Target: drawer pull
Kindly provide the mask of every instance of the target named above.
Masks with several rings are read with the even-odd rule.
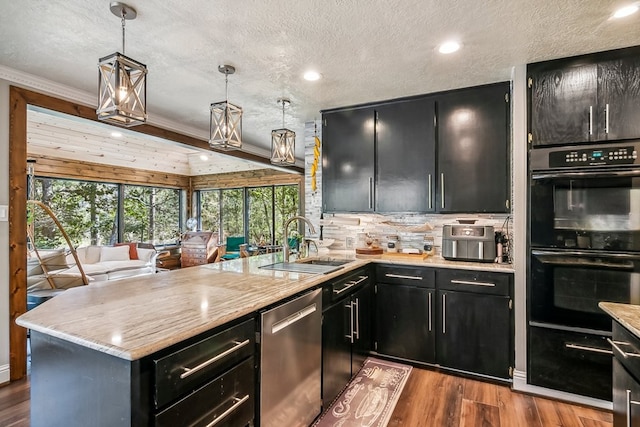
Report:
[[[618,341],[614,341],[609,338],[607,338],[607,340],[612,347],[620,353],[624,358],[631,357],[640,357],[640,354],[636,353],[628,353],[623,350],[618,346],[621,345],[630,345],[629,343],[625,342]]]
[[[366,280],[370,277],[366,276],[360,276],[359,275],[360,279],[356,281],[350,281],[345,283],[345,287],[339,290],[333,290],[334,294],[338,295],[352,287],[357,285]]]
[[[395,278],[413,280],[421,280],[424,279],[420,276],[414,276],[402,275],[386,273],[385,276],[391,278]]]
[[[231,348],[196,366],[197,367],[191,368],[183,367],[184,372],[180,375],[180,379],[184,379],[223,358],[239,349],[248,344],[249,344],[250,340],[248,339],[242,342],[234,341],[233,342],[235,345]]]
[[[247,394],[241,399],[234,397],[233,399],[235,402],[231,407],[224,412],[218,417],[210,423],[205,426],[208,427],[213,427],[234,411],[246,401],[251,397]]]
[[[496,287],[495,283],[485,282],[463,281],[465,280],[451,280],[450,282],[453,284],[472,285],[477,286]]]
[[[580,345],[571,343],[565,343],[565,348],[580,350],[604,354],[608,354],[612,355],[614,353],[610,350],[595,347],[585,346]]]

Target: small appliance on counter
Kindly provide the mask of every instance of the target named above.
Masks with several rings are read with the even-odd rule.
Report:
[[[452,224],[443,226],[442,249],[442,257],[448,260],[454,260],[484,262],[494,262],[496,257],[496,246],[494,228],[493,226],[466,224]]]

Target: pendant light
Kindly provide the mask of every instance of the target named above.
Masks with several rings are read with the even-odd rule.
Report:
[[[225,151],[241,149],[242,145],[242,108],[228,102],[228,74],[235,74],[235,67],[228,65],[221,65],[217,68],[219,72],[225,74],[225,101],[210,104],[210,131],[209,146],[213,148]]]
[[[110,9],[113,14],[121,18],[122,34],[122,53],[117,52],[111,55],[101,58],[98,65],[99,69],[98,106],[96,111],[99,120],[127,127],[145,123],[147,118],[146,105],[146,85],[147,69],[145,65],[126,56],[125,55],[125,22],[136,18],[137,14],[136,10],[126,4],[118,2],[111,2]]]
[[[272,130],[271,159],[271,163],[275,165],[286,166],[290,166],[295,164],[295,132],[285,128],[285,107],[290,104],[290,100],[285,98],[280,98],[276,101],[282,105],[282,120],[283,124],[281,129]]]

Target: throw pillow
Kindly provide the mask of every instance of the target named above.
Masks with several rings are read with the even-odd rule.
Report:
[[[129,259],[132,260],[137,260],[139,259],[137,249],[137,243],[131,242],[127,242],[125,243],[117,243],[113,246],[129,246]]]
[[[154,249],[137,248],[139,260],[149,263],[151,260],[152,256],[156,254],[156,250]]]
[[[100,262],[111,261],[125,261],[129,260],[129,246],[119,246],[109,247],[105,246],[101,248]]]

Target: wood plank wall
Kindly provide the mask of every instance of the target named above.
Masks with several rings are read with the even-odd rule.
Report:
[[[304,176],[300,174],[293,174],[270,169],[262,169],[249,171],[192,177],[191,182],[193,191],[206,189],[221,188],[229,188],[252,187],[271,185],[286,185],[299,184],[300,192],[304,191],[303,182]]]

